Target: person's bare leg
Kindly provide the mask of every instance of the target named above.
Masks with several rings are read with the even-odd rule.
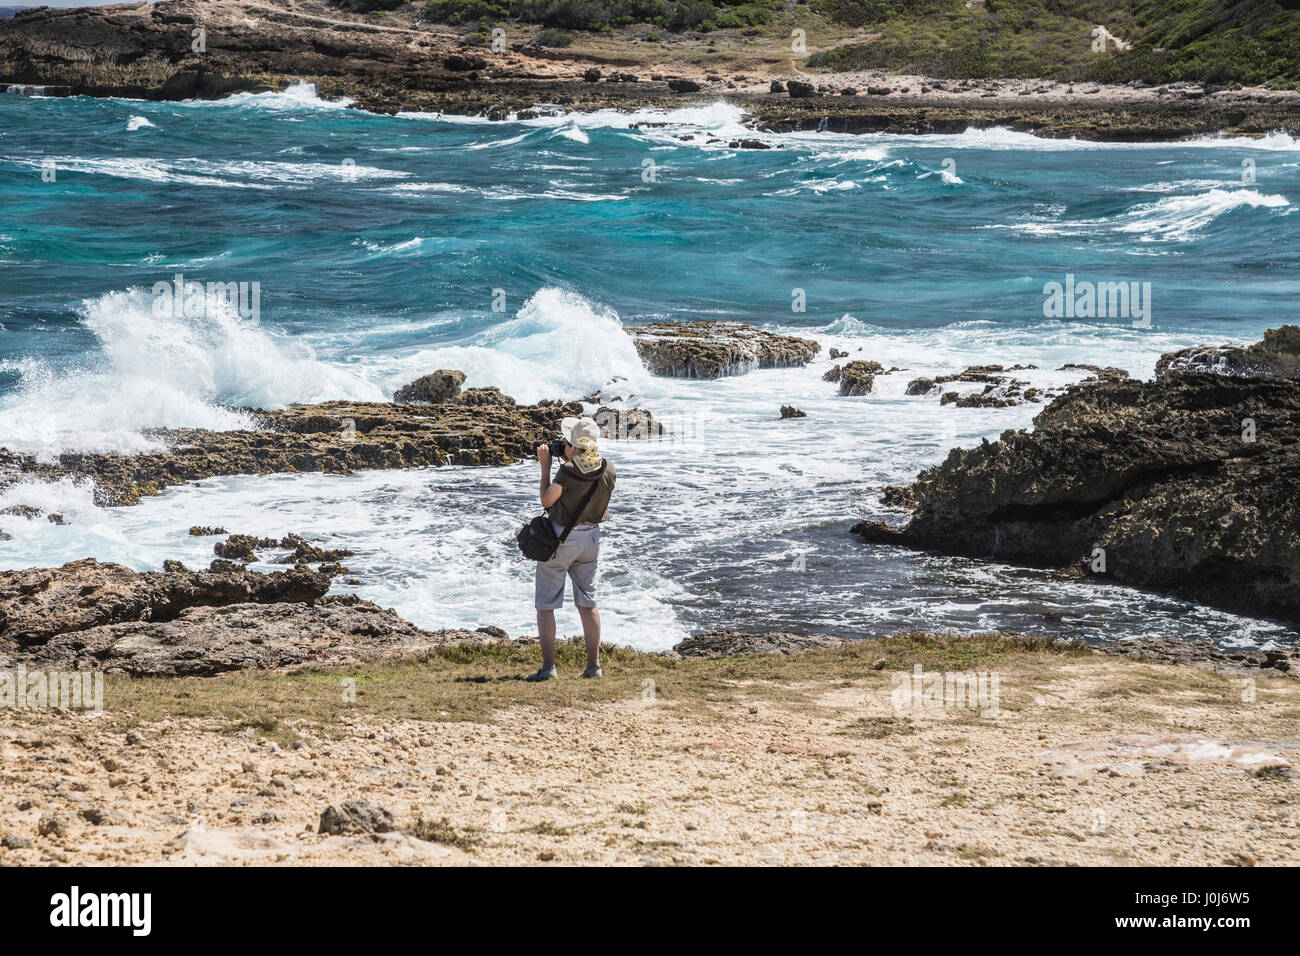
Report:
[[[538,672],[526,679],[532,681],[546,680],[555,675],[555,643],[556,627],[554,610],[537,610],[537,621],[542,657],[542,666]]]
[[[601,638],[601,620],[598,608],[578,606],[578,611],[581,619],[586,650],[586,664],[588,669],[599,668],[599,653]]]
[[[556,627],[555,614],[553,610],[538,610],[537,615],[537,620],[542,656],[543,669],[554,666],[555,662],[555,647]]]

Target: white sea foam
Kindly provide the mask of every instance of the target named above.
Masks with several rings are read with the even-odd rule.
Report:
[[[203,108],[235,106],[266,110],[288,112],[307,110],[340,110],[348,108],[353,102],[351,98],[325,99],[318,95],[315,85],[307,82],[298,82],[281,91],[254,93],[240,92],[218,100],[183,100],[179,104],[188,107]]]
[[[144,128],[156,128],[154,123],[145,117],[141,116],[132,116],[129,120],[127,126],[127,131],[135,131]]]
[[[0,404],[0,445],[49,458],[67,450],[133,453],[159,449],[161,443],[140,433],[150,427],[199,427],[221,430],[249,427],[249,417],[221,406],[279,407],[292,402],[332,398],[383,399],[381,391],[344,368],[320,362],[304,346],[249,323],[225,303],[215,303],[201,319],[154,315],[154,297],[143,288],[108,293],[82,303],[82,324],[97,338],[99,351],[86,365],[61,370],[31,358],[8,364],[21,375],[21,387]]]
[[[497,386],[520,401],[532,402],[547,398],[577,398],[594,393],[616,375],[637,382],[647,376],[630,337],[626,334],[616,314],[573,292],[555,288],[544,288],[535,293],[521,308],[515,318],[462,343],[420,351],[401,359],[394,368],[390,362],[383,380],[390,391],[435,368],[457,368],[467,373],[466,387]]]
[[[1290,200],[1279,194],[1265,194],[1253,189],[1217,189],[1185,196],[1170,196],[1151,202],[1140,203],[1119,215],[1105,218],[1072,220],[1035,220],[1010,224],[993,224],[983,228],[1009,229],[1034,235],[1049,236],[1071,236],[1111,232],[1138,235],[1143,242],[1182,241],[1193,237],[1219,217],[1241,208],[1285,209],[1291,206]]]

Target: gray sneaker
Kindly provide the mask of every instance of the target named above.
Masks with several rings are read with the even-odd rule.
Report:
[[[557,678],[556,666],[553,664],[548,667],[544,667],[538,671],[525,677],[524,680],[531,682],[541,682]]]
[[[603,678],[603,673],[599,664],[589,666],[579,675],[583,678]]]

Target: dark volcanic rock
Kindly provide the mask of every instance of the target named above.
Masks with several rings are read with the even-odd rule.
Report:
[[[602,405],[592,417],[600,430],[601,438],[636,439],[659,437],[667,433],[662,424],[654,420],[650,412],[643,409],[618,409]]]
[[[543,402],[529,407],[505,403],[506,398],[495,390],[468,390],[460,401],[428,405],[334,401],[273,411],[253,411],[262,428],[255,431],[211,431],[200,429],[154,429],[148,435],[169,445],[167,451],[135,455],[66,453],[53,465],[0,449],[0,487],[25,476],[49,480],[70,476],[95,478],[97,502],[107,505],[133,504],[172,485],[220,475],[308,472],[351,474],[357,470],[403,468],[450,464],[499,466],[532,456],[533,442],[554,436],[563,417],[582,415],[580,403]]]
[[[781,419],[800,418],[808,417],[806,412],[793,406],[783,405],[780,409],[780,415]]]
[[[698,92],[702,89],[701,85],[697,82],[681,78],[674,78],[667,81],[668,88],[676,93]]]
[[[457,370],[441,369],[421,377],[402,387],[394,394],[393,399],[395,403],[438,403],[454,400],[459,394],[466,377],[464,372]]]
[[[875,374],[884,374],[884,370],[880,363],[873,361],[860,361],[847,362],[841,369],[837,379],[840,385],[839,393],[844,396],[859,396],[869,394],[873,387]]]
[[[808,98],[815,95],[815,89],[813,85],[809,83],[796,80],[789,80],[786,85],[790,98]]]
[[[1067,363],[1057,370],[1062,371],[1073,369],[1088,371],[1092,373],[1092,377],[1084,381],[1116,381],[1126,379],[1130,376],[1126,370],[1113,367],[1107,367],[1103,368],[1095,365],[1085,364]]]
[[[486,405],[497,405],[511,407],[517,404],[514,398],[504,394],[498,387],[481,387],[464,390],[459,396],[458,403],[469,406]]]
[[[58,567],[0,572],[0,652],[8,645],[27,647],[46,644],[58,635],[121,622],[167,622],[191,607],[309,601],[325,594],[329,586],[328,578],[304,568],[267,574],[241,571],[225,574],[206,572],[134,572],[120,565],[85,559]]]
[[[1286,325],[1274,330],[1267,331],[1263,340],[1248,347],[1220,346],[1199,346],[1164,355],[1157,361],[1156,374],[1162,376],[1171,372],[1201,372],[1241,376],[1258,376],[1263,375],[1293,378],[1300,377],[1300,326]]]
[[[396,823],[392,813],[380,807],[358,800],[351,800],[339,805],[330,805],[322,812],[319,823],[318,832],[322,834],[341,835],[364,835],[374,833],[384,833],[396,830]]]
[[[695,378],[711,378],[744,373],[757,368],[803,366],[821,350],[819,343],[807,339],[770,333],[741,322],[702,321],[685,323],[667,322],[628,327],[642,361],[655,375]]]
[[[708,658],[771,654],[788,654],[811,650],[837,647],[845,642],[836,637],[823,635],[799,635],[781,632],[767,632],[749,633],[737,631],[713,631],[690,637],[674,646],[673,651],[684,658]]]
[[[1038,413],[1033,433],[1007,431],[997,442],[951,452],[944,463],[921,473],[912,487],[918,501],[910,522],[900,529],[863,521],[853,530],[869,540],[1044,566],[1071,567],[1131,585],[1183,594],[1208,604],[1300,621],[1300,380],[1171,373],[1152,382],[1106,381],[1072,389]]]
[[[913,380],[909,382],[905,390],[905,394],[910,396],[921,395],[926,395],[933,391],[936,387],[936,383],[934,379],[922,377]]]

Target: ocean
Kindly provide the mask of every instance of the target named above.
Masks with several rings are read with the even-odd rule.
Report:
[[[1300,144],[1285,134],[1167,144],[1095,144],[995,129],[926,136],[757,133],[726,103],[682,110],[549,116],[509,122],[418,114],[372,115],[321,99],[305,84],[277,94],[240,94],[214,103],[0,97],[0,445],[49,458],[65,451],[143,451],[158,447],[150,426],[241,427],[248,417],[236,409],[340,398],[383,401],[409,380],[437,368],[462,368],[469,386],[495,385],[522,401],[595,395],[651,410],[672,432],[664,441],[606,443],[620,475],[602,555],[601,600],[608,641],[659,650],[701,630],[775,628],[864,639],[908,628],[1053,634],[1099,642],[1154,634],[1252,647],[1300,640],[1294,628],[1127,588],[1079,581],[1053,572],[863,544],[848,532],[856,519],[887,516],[879,494],[963,446],[1029,425],[1041,405],[963,409],[903,393],[909,380],[987,363],[1037,365],[1016,377],[1057,389],[1086,376],[1067,362],[1116,366],[1147,379],[1160,353],[1203,342],[1247,342],[1290,320],[1300,291]],[[20,502],[63,513],[66,524],[0,514],[0,567],[46,566],[89,556],[153,570],[170,558],[205,567],[214,539],[188,536],[191,524],[275,537],[293,531],[352,551],[353,591],[425,627],[499,625],[515,635],[533,632],[531,564],[515,554],[513,530],[535,511],[536,463],[500,468],[221,478],[171,490],[131,508],[98,508],[87,483],[23,484],[0,493],[0,508]],[[701,381],[648,376],[622,326],[649,320],[731,319],[820,340],[824,350],[811,365]],[[256,284],[256,315],[229,301],[190,317],[159,313],[155,285],[183,281]],[[1142,294],[1128,308],[1053,314],[1045,287],[1117,282]],[[902,371],[878,377],[872,394],[848,399],[824,380],[831,346]],[[781,404],[804,408],[808,418],[780,421]],[[571,606],[559,617],[562,634],[579,630]],[[731,148],[738,139],[759,140],[770,149]]]

